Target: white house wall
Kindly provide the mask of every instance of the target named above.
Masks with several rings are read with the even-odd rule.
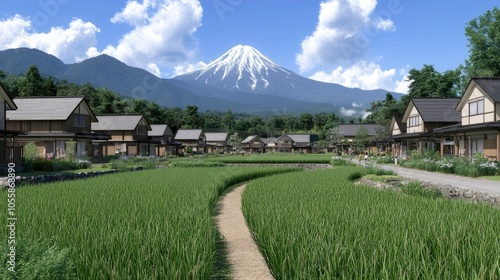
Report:
[[[495,121],[495,105],[493,101],[489,96],[484,94],[480,89],[476,87],[472,92],[467,102],[463,108],[461,112],[462,120],[462,125],[469,125],[478,124],[482,123]],[[471,116],[469,116],[469,102],[474,101],[481,100],[482,98],[484,101],[484,114],[480,114]],[[497,112],[498,115],[498,109]]]
[[[424,132],[424,126],[422,117],[419,115],[418,111],[414,105],[413,107],[406,122],[407,124],[407,133],[415,133]],[[416,116],[420,117],[419,118],[419,124],[418,126],[410,127],[410,118]]]
[[[394,126],[392,131],[392,135],[397,135],[401,134],[401,131],[397,123],[398,122],[394,122]]]

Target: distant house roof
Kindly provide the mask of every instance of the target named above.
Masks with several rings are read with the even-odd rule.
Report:
[[[176,140],[197,140],[201,137],[202,133],[202,129],[179,129],[176,134],[174,138]]]
[[[15,110],[18,108],[12,99],[2,86],[0,84],[0,95],[7,103],[9,107],[9,109],[14,110]]]
[[[411,100],[411,101],[419,113],[422,118],[424,122],[445,122],[452,123],[461,121],[461,114],[454,110],[461,98],[415,98]],[[411,106],[409,105],[405,114],[403,120],[405,120],[409,117],[410,111]]]
[[[310,143],[310,135],[308,134],[287,134],[287,135],[293,142],[298,143]]]
[[[134,130],[137,126],[143,117],[142,115],[98,115],[97,118],[98,122],[92,122],[92,131],[110,131],[123,130],[125,131],[130,130]],[[148,127],[149,131],[151,128],[149,125]]]
[[[148,136],[156,137],[166,135],[173,135],[173,133],[169,127],[165,124],[152,124],[151,127],[151,131],[148,131]]]
[[[205,133],[206,141],[209,142],[222,142],[227,140],[228,134],[229,133],[207,133],[209,132]]]
[[[278,138],[270,137],[272,138],[261,138],[261,139],[266,145],[272,142],[276,143],[278,142]]]
[[[366,128],[369,136],[376,136],[377,132],[377,129],[383,128],[378,124],[345,124],[343,125],[339,125],[338,127],[339,133],[345,137],[355,137],[358,133],[359,129],[362,127]]]
[[[261,141],[260,138],[256,135],[253,135],[249,136],[242,141],[241,143],[249,143],[253,141],[254,139],[259,138],[259,139],[262,143],[262,139]]]
[[[17,106],[18,110],[8,110],[6,116],[8,120],[16,121],[43,120],[67,120],[73,112],[80,104],[84,104],[90,113],[91,121],[97,121],[96,117],[85,101],[83,97],[18,97],[13,100]]]

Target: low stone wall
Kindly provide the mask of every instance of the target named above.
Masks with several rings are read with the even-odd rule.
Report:
[[[401,184],[406,184],[412,181],[416,181],[420,182],[421,186],[425,188],[436,188],[440,190],[443,195],[447,198],[452,199],[462,199],[475,202],[487,203],[495,206],[500,207],[500,195],[492,194],[475,190],[458,187],[446,184],[440,184],[428,181],[418,180],[413,179],[404,177],[400,180],[393,180],[386,182],[378,182],[370,181],[364,177],[360,180],[360,184],[366,185],[374,187],[381,189],[393,189],[398,192]]]
[[[16,176],[16,187],[24,185],[40,184],[45,183],[60,181],[65,181],[69,180],[82,179],[99,176],[107,174],[111,174],[119,172],[118,170],[114,170],[99,171],[83,172],[69,173],[65,173],[45,175],[30,176],[24,177],[26,176]],[[0,186],[5,187],[8,185],[8,177],[2,177],[0,180]]]

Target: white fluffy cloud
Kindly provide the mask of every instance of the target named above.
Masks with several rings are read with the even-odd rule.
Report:
[[[193,58],[197,43],[194,34],[201,23],[203,10],[198,0],[145,0],[141,2],[135,1],[129,1],[124,9],[110,20],[115,23],[123,22],[134,26],[133,30],[123,36],[116,46],[109,45],[102,52],[110,55],[130,65],[143,68],[159,76],[163,73],[159,69],[164,66],[173,67],[179,63]]]
[[[317,72],[308,78],[320,81],[340,84],[347,87],[358,88],[367,90],[372,89],[384,89],[397,92],[404,93],[408,92],[408,85],[405,68],[397,72],[396,69],[382,70],[380,66],[374,62],[361,61],[347,68],[340,66],[328,73],[324,71]]]
[[[96,44],[96,34],[100,32],[99,28],[90,22],[85,22],[81,19],[75,18],[71,21],[68,28],[58,27],[52,27],[50,31],[46,33],[37,33],[32,30],[32,22],[29,18],[25,18],[20,15],[16,15],[12,17],[0,22],[0,49],[19,48],[19,47],[36,48],[58,57],[63,61],[67,63],[71,63],[79,61],[86,57],[86,52]]]
[[[299,67],[301,72],[307,72],[321,66],[330,65],[349,65],[359,60],[365,53],[371,37],[375,36],[381,31],[390,31],[395,30],[394,23],[388,18],[383,18],[375,14],[374,11],[377,4],[377,0],[328,0],[320,4],[320,10],[316,30],[301,42],[302,52],[296,56],[296,62]]]
[[[196,63],[186,63],[188,62],[181,63],[175,66],[173,76],[176,76],[188,73],[193,71],[198,70],[206,66],[207,64],[204,62],[200,61]]]
[[[367,90],[376,89],[384,89],[404,93],[408,92],[408,84],[405,73],[394,69],[383,70],[376,60],[367,59],[366,56],[371,39],[382,32],[393,31],[397,30],[390,16],[401,11],[398,6],[390,5],[385,9],[376,12],[377,0],[326,0],[320,4],[318,21],[315,31],[303,40],[301,45],[302,51],[296,57],[296,63],[302,73],[312,73],[309,78],[321,81],[341,84],[347,87],[354,87]],[[352,111],[345,111],[344,115],[350,115]]]

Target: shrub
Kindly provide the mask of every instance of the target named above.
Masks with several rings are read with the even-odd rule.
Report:
[[[336,166],[355,166],[355,164],[351,162],[340,157],[334,156],[331,161],[331,165]]]
[[[360,172],[352,172],[354,173],[350,173],[348,177],[348,178],[350,181],[354,181],[359,179],[363,177],[363,174]]]
[[[443,195],[439,189],[435,188],[426,188],[422,187],[421,183],[417,181],[412,181],[414,182],[411,182],[406,185],[401,186],[401,190],[404,194],[420,197],[437,199],[435,198],[441,198],[444,196]]]

